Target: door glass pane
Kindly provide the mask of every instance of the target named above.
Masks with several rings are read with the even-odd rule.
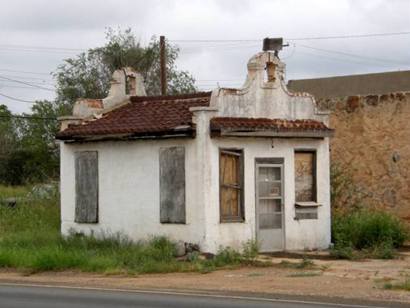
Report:
[[[281,199],[262,199],[260,200],[259,201],[259,213],[261,214],[265,214],[279,212],[280,214],[281,210]]]
[[[280,168],[276,167],[259,167],[259,181],[277,181],[281,180],[281,172]]]
[[[262,229],[280,229],[282,226],[282,214],[276,214],[270,213],[272,214],[259,214],[259,228]]]
[[[260,182],[258,183],[259,187],[259,197],[279,197],[282,195],[281,190],[281,183],[279,182]]]

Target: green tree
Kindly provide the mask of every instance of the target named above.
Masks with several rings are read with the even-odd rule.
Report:
[[[6,174],[7,161],[11,157],[13,149],[15,149],[17,140],[17,132],[15,123],[12,114],[9,110],[6,105],[0,105],[0,182],[2,182]]]
[[[37,102],[31,107],[32,113],[23,115],[31,118],[21,119],[19,127],[21,134],[20,147],[31,154],[26,157],[32,157],[25,162],[27,174],[26,178],[31,181],[42,181],[50,179],[54,179],[58,177],[59,157],[59,151],[58,146],[55,140],[55,135],[59,129],[59,125],[57,118],[62,112],[63,106],[55,102],[45,100]]]
[[[55,133],[58,131],[58,123],[56,118],[60,111],[60,106],[54,102],[46,101],[37,101],[32,107],[32,113],[28,114],[22,114],[21,117],[16,117],[3,105],[0,106],[0,183],[12,185],[19,185],[31,182],[40,182],[57,178],[58,174],[58,147],[54,140]]]
[[[113,71],[120,68],[128,66],[133,68],[144,76],[146,90],[148,95],[160,95],[159,42],[154,36],[148,46],[142,47],[130,29],[124,31],[109,29],[106,34],[107,43],[102,47],[91,49],[73,58],[66,59],[64,64],[59,67],[54,75],[57,81],[57,101],[64,106],[63,111],[68,111],[75,101],[79,98],[103,98],[108,95],[110,77]],[[176,61],[180,50],[166,42],[167,86],[167,94],[191,93],[196,91],[194,78],[186,71],[181,71],[176,68]]]
[[[12,147],[16,140],[16,132],[14,120],[12,117],[12,114],[8,109],[6,105],[0,105],[0,159],[6,155],[8,155],[8,153]]]

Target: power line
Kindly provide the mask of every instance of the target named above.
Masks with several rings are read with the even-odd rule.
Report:
[[[392,60],[379,58],[374,58],[360,55],[356,54],[339,51],[320,48],[300,44],[296,45],[301,47],[319,51],[335,54],[339,54],[345,56],[353,57],[356,58],[360,58],[366,60],[374,61],[400,65],[408,65],[408,63],[404,63],[398,62]]]
[[[23,73],[28,74],[47,75],[50,76],[51,72],[48,73],[44,72],[40,72],[24,71],[8,69],[4,69],[0,68],[0,71],[11,72]]]
[[[0,89],[3,88],[12,88],[23,89],[38,90],[42,90],[42,89],[30,87],[28,86],[16,86],[4,84],[0,84]]]
[[[338,39],[351,39],[362,38],[377,37],[396,36],[405,35],[409,35],[410,31],[406,31],[404,32],[398,32],[382,33],[362,34],[356,34],[332,36],[325,36],[297,38],[288,38],[287,40],[293,41],[300,40],[317,40]]]
[[[11,115],[0,115],[0,118],[19,118],[24,119],[41,120],[57,120],[57,118],[53,117],[45,117],[33,116],[29,116]]]
[[[12,78],[22,79],[39,80],[43,82],[48,81],[52,81],[54,80],[49,78],[43,77],[36,77],[28,76],[12,75],[4,75],[4,74],[1,76]]]
[[[306,40],[317,40],[340,39],[353,39],[358,38],[381,37],[392,36],[409,35],[410,31],[405,31],[401,32],[378,33],[360,34],[352,34],[344,35],[326,36],[306,37],[284,38],[289,41]],[[213,42],[217,43],[230,42],[261,42],[263,39],[181,39],[179,40],[168,40],[171,42],[175,42],[198,43],[206,43]]]
[[[2,96],[9,99],[21,102],[30,103],[37,103],[34,101],[30,101],[22,99],[21,99],[14,97],[1,93],[0,92],[0,96]]]
[[[85,51],[86,49],[75,48],[61,47],[42,46],[24,45],[3,44],[0,44],[0,48],[4,47],[7,48],[14,48],[19,49],[17,48],[32,49],[47,50],[51,50],[62,51],[60,50],[69,51]]]
[[[47,82],[46,81],[42,82],[36,81],[26,81],[29,82],[31,86],[32,84],[33,86],[35,85],[46,86],[48,85],[54,88],[55,87],[55,83],[51,83],[51,81]],[[15,81],[6,80],[0,79],[0,82],[3,83],[15,83]],[[15,79],[16,80],[20,81],[25,82],[25,80]],[[2,75],[2,76],[6,76],[6,75]],[[7,76],[9,79],[10,77]]]
[[[30,86],[41,89],[53,92],[55,92],[55,90],[48,88],[36,85],[35,84],[22,81],[21,81],[14,79],[2,76],[3,75],[0,75],[0,79],[2,79],[12,81],[18,83],[24,84]]]
[[[66,56],[73,55],[73,52],[65,51],[44,50],[28,49],[21,49],[5,48],[1,48],[0,46],[0,52],[6,52],[4,53],[11,52],[31,52],[38,53],[53,54],[57,54]]]
[[[297,51],[297,53],[307,55],[309,56],[320,57],[321,60],[331,60],[345,63],[347,62],[356,64],[361,65],[368,66],[369,64],[359,60],[355,61],[357,60],[350,58],[341,58],[336,56],[338,55],[333,55],[337,57],[333,57],[329,55],[308,52],[306,51]],[[384,63],[378,63],[378,65],[387,66],[387,67],[391,67],[391,65]]]

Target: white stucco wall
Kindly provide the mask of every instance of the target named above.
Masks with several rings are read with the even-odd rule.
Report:
[[[205,108],[196,112],[197,131],[201,134],[197,137],[207,145],[201,145],[202,152],[205,157],[203,163],[204,199],[205,215],[206,219],[205,232],[206,239],[202,245],[204,250],[214,252],[221,247],[229,246],[240,250],[244,242],[256,239],[256,230],[255,162],[255,158],[284,158],[284,223],[283,227],[285,237],[284,250],[324,249],[328,248],[330,243],[330,207],[329,142],[328,138],[322,139],[293,139],[271,138],[209,138],[209,120],[216,112]],[[244,194],[245,222],[220,223],[219,184],[219,148],[227,148],[244,149]],[[310,149],[316,151],[317,163],[317,187],[318,219],[300,220],[295,220],[295,188],[294,165],[294,152],[298,149]]]
[[[96,142],[80,144],[61,144],[61,230],[63,234],[68,234],[72,230],[88,234],[93,232],[97,235],[102,233],[111,234],[119,232],[124,234],[135,240],[146,239],[153,235],[165,235],[174,240],[182,240],[187,242],[202,243],[204,236],[204,229],[203,224],[204,210],[196,205],[198,169],[196,165],[194,140],[181,140],[114,142]],[[160,224],[159,161],[159,148],[170,146],[185,146],[186,182],[186,224]],[[74,155],[76,151],[98,151],[99,193],[99,224],[78,224],[74,222],[75,206],[75,182]]]
[[[61,145],[62,162],[61,171],[62,234],[68,234],[71,229],[78,232],[102,234],[122,233],[135,240],[146,239],[154,235],[165,235],[172,239],[199,244],[204,251],[215,252],[222,246],[230,246],[239,250],[243,243],[256,238],[255,158],[273,157],[284,158],[284,217],[285,249],[292,250],[326,248],[330,245],[330,216],[329,171],[327,167],[328,153],[327,143],[320,140],[284,139],[216,138],[208,140],[208,150],[202,152],[207,162],[203,163],[196,159],[195,140],[113,142]],[[160,224],[159,219],[159,148],[168,146],[185,146],[186,152],[186,224]],[[219,148],[242,148],[244,152],[245,222],[237,223],[220,223],[219,200]],[[75,185],[74,152],[86,150],[98,151],[99,177],[99,224],[74,224],[75,202]],[[320,205],[317,220],[295,220],[295,211],[294,150],[300,148],[317,150],[317,198]]]
[[[219,245],[241,248],[243,242],[249,239],[255,239],[256,233],[256,226],[255,162],[255,158],[284,158],[284,223],[283,227],[285,235],[284,250],[314,249],[319,248],[323,249],[328,248],[330,241],[330,206],[329,183],[329,171],[322,162],[326,162],[328,155],[328,149],[325,142],[312,140],[256,139],[221,138],[212,141],[211,159],[212,163],[211,169],[212,177],[219,178],[219,148],[243,148],[244,155],[245,223],[219,223],[219,181],[213,181],[209,187],[209,195],[211,199],[207,213],[207,227],[206,231],[207,241],[207,249],[212,251],[217,249]],[[298,149],[311,149],[317,151],[317,160],[321,162],[317,166],[317,200],[321,205],[318,209],[318,219],[306,220],[295,220],[295,188],[294,165],[294,152]]]

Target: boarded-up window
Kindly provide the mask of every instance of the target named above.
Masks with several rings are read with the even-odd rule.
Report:
[[[220,210],[221,222],[234,221],[244,221],[243,195],[243,150],[220,150]]]
[[[75,222],[80,223],[98,223],[98,153],[95,151],[83,151],[75,153],[75,187],[76,197],[75,218]]]
[[[295,152],[295,184],[296,202],[303,202],[316,201],[316,192],[315,159],[315,152]]]
[[[185,223],[185,151],[184,147],[170,147],[168,148],[161,148],[159,157],[160,173],[160,223]]]
[[[295,151],[295,192],[296,208],[295,219],[318,219],[316,200],[316,153],[312,151]]]

